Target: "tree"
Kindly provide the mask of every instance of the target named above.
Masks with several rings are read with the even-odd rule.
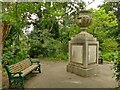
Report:
[[[2,60],[3,68],[5,64],[9,64],[16,63],[16,62],[21,60],[26,57],[28,49],[26,46],[27,46],[27,41],[26,41],[27,39],[23,33],[22,29],[24,26],[26,22],[25,23],[25,18],[23,18],[25,12],[18,12],[20,11],[19,4],[17,3],[3,3],[3,16],[4,16],[2,20],[3,20],[3,43],[4,41],[3,56]],[[7,6],[7,7],[5,6],[6,4]],[[21,8],[24,9],[24,7]]]
[[[115,38],[116,36],[113,34],[118,30],[117,27],[118,23],[117,25],[117,19],[113,12],[106,13],[104,9],[99,9],[101,10],[90,10],[93,12],[91,16],[93,17],[93,24],[90,26],[89,27],[88,32],[92,33],[94,36],[95,38],[96,36],[99,42],[99,46],[100,44],[99,48],[103,55],[103,59],[106,60],[111,60],[110,58],[111,54],[113,54],[117,49],[118,51],[118,43]]]
[[[116,53],[115,55],[111,55],[110,59],[112,57],[114,61],[114,71],[115,69],[114,75],[117,82],[118,80],[118,86],[119,84],[118,90],[120,89],[120,66],[119,68],[120,64],[120,58],[119,60],[120,56],[119,58],[120,54],[120,51],[119,53],[120,47],[120,37],[119,39],[120,35],[120,1],[118,2],[111,2],[105,3],[99,7],[106,9],[105,10],[107,14],[108,13],[111,11],[114,12],[115,16],[116,16],[118,25],[117,30],[115,30],[112,32],[112,36],[114,36],[116,41],[118,42],[118,49],[119,49]]]
[[[116,30],[113,34],[115,37],[118,43],[119,41],[119,43],[120,44],[119,33],[120,35],[120,2],[106,2],[108,3],[104,2],[104,4],[100,6],[100,8],[104,8],[107,14],[108,13],[111,11],[114,12],[114,13],[117,18],[118,27],[117,32]],[[119,48],[120,46],[120,45],[119,45]]]
[[[21,42],[21,39],[25,40],[25,41],[27,44],[29,39],[28,39],[23,32],[23,30],[28,29],[30,25],[33,25],[34,27],[34,31],[30,34],[32,35],[32,33],[34,34],[33,36],[37,36],[36,42],[39,36],[42,40],[38,40],[41,42],[38,44],[43,44],[44,47],[40,48],[39,46],[39,51],[45,49],[46,52],[46,54],[48,49],[51,53],[52,47],[51,45],[50,47],[46,46],[46,39],[47,39],[45,35],[48,35],[48,40],[49,42],[50,40],[52,41],[47,44],[55,45],[54,46],[59,44],[64,43],[65,47],[63,48],[66,48],[67,44],[66,43],[68,40],[68,38],[63,38],[66,39],[65,41],[61,42],[63,40],[59,39],[62,38],[63,34],[60,30],[61,29],[60,26],[65,25],[64,23],[66,23],[66,26],[65,27],[69,26],[70,22],[72,16],[67,14],[66,12],[66,8],[69,3],[67,2],[60,3],[52,2],[44,2],[46,3],[40,2],[34,2],[36,3],[28,2],[12,2],[8,3],[3,3],[3,17],[4,15],[3,19],[5,30],[4,29],[5,33],[7,32],[5,31],[10,32],[6,34],[4,39],[5,42],[4,47],[4,57],[6,56],[10,54],[10,58],[11,58],[10,60],[14,58],[13,56],[17,56],[20,51],[23,50],[23,52],[24,50],[28,51],[29,50],[23,49],[21,46],[25,45]],[[30,43],[32,47],[36,47],[37,43],[35,42],[34,44],[33,40],[35,38],[30,36]],[[69,34],[67,34],[67,28],[64,28],[63,32],[66,33],[67,36],[65,37],[69,37]],[[32,17],[33,15],[37,17],[38,18],[33,19]],[[9,26],[7,30],[5,25]],[[69,20],[64,19],[66,18],[67,16]],[[64,22],[63,24],[62,20],[64,20]],[[49,48],[44,48],[45,46]],[[12,50],[15,51],[12,53]],[[80,7],[83,5],[82,3]],[[7,51],[9,53],[7,55]],[[71,3],[70,3],[71,5],[73,4]],[[49,34],[51,35],[49,36],[48,34]],[[33,41],[31,41],[32,38]],[[10,48],[7,47],[10,46]],[[67,50],[66,49],[62,49],[65,50]],[[10,53],[8,51],[11,51]],[[6,61],[8,59],[7,57]],[[26,53],[24,56],[25,57]],[[69,8],[71,8],[70,6]],[[75,15],[74,13],[73,15]],[[9,27],[10,25],[10,29]],[[42,37],[43,35],[43,39]],[[56,48],[55,46],[54,48]],[[61,48],[60,50],[62,50]],[[52,44],[53,43],[55,44]],[[26,45],[25,46],[26,48]]]

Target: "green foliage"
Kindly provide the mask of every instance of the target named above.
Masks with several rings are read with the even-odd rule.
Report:
[[[6,41],[4,43],[3,53],[2,62],[3,66],[7,64],[12,64],[24,59],[24,57],[25,59],[28,53],[29,47],[29,45],[27,39],[27,37],[23,34],[19,36],[16,36],[19,34],[13,34],[14,32],[13,28],[10,33],[6,39]]]
[[[102,57],[102,59],[105,61],[115,61],[118,57],[118,52],[117,51],[113,52],[104,52],[103,50],[102,54],[103,52]]]
[[[76,24],[74,18],[75,20],[76,12],[78,15],[79,11],[76,7],[76,11],[71,14],[66,13],[67,8],[72,10],[72,8],[67,6],[69,4],[74,6],[72,3],[66,3],[68,2],[60,3],[53,2],[52,5],[52,7],[50,2],[44,3],[41,2],[37,3],[26,2],[24,3],[22,2],[18,3],[10,3],[11,7],[4,13],[3,21],[9,22],[9,23],[12,27],[11,32],[12,32],[9,36],[10,39],[6,41],[5,46],[6,48],[8,44],[11,47],[15,46],[9,51],[17,51],[14,49],[19,48],[20,53],[18,54],[22,55],[24,53],[30,52],[29,53],[31,57],[39,57],[39,55],[46,57],[64,58],[67,59],[68,57],[68,41],[69,41],[71,37],[73,37],[80,32],[79,28]],[[116,39],[114,35],[117,31],[117,26],[116,17],[113,12],[110,12],[106,13],[104,9],[100,9],[102,10],[90,10],[92,11],[93,23],[89,28],[88,32],[92,33],[97,38],[100,43],[100,49],[102,52],[102,53],[106,52],[104,58],[106,58],[108,60],[110,55],[106,53],[111,53],[117,50],[118,42],[117,44]],[[22,47],[20,47],[22,43],[20,42],[20,38],[22,38],[22,35],[23,33],[21,29],[30,25],[33,24],[34,28],[34,29],[28,37],[27,39],[30,41],[30,50],[26,50]],[[32,20],[34,19],[30,18],[32,14],[36,14],[38,18],[39,19]],[[82,7],[84,7],[85,3],[81,4],[79,3],[78,5]],[[18,50],[17,53],[15,54],[17,57],[18,53]],[[42,6],[45,9],[41,9]],[[30,21],[32,22],[28,21],[28,17]],[[28,41],[24,42],[27,43],[27,42]],[[113,35],[112,37],[110,36]]]
[[[54,2],[52,4],[47,2],[48,3],[44,3],[41,7],[43,7],[46,9],[42,10],[39,9],[37,15],[39,18],[39,20],[34,22],[33,25],[34,25],[34,29],[29,36],[31,48],[29,52],[30,56],[33,57],[37,57],[41,56],[48,57],[52,57],[60,59],[64,59],[67,60],[68,58],[68,41],[69,41],[71,36],[74,36],[77,32],[78,34],[78,28],[72,20],[71,16],[67,15],[66,10],[67,5],[70,4],[72,5],[72,3],[68,3],[66,2],[62,3],[58,3]],[[71,20],[74,23],[72,24],[71,25]],[[72,13],[74,17],[76,15]],[[78,11],[79,10],[75,11],[78,12]],[[69,8],[71,8],[70,6]],[[81,5],[82,7],[82,4]]]
[[[103,60],[107,60],[111,61],[111,56],[110,58],[111,54],[113,54],[117,49],[118,51],[118,47],[119,43],[117,42],[115,37],[117,36],[115,34],[118,29],[117,28],[117,24],[118,26],[116,19],[116,17],[113,12],[106,13],[104,9],[99,9],[101,10],[90,10],[94,13],[92,13],[93,20],[93,24],[89,27],[88,32],[92,33],[94,36],[95,37],[98,39],[100,47],[99,45],[99,47],[101,52],[103,56],[102,55]]]
[[[63,51],[65,50],[64,49],[67,47],[64,47],[63,43],[62,43],[58,40],[54,39],[50,33],[49,33],[47,29],[43,30],[37,30],[31,31],[33,32],[29,35],[30,43],[31,47],[29,53],[31,57],[37,57],[41,56],[46,57],[52,57],[60,59],[67,59],[64,53],[67,53]]]
[[[111,37],[111,38],[104,39],[102,44],[101,44],[103,52],[104,51],[106,51],[113,52],[117,50],[118,43],[116,42],[114,38]]]
[[[114,67],[115,73],[114,74],[116,78],[117,81],[120,82],[120,52],[118,52],[118,56],[117,59],[114,60]]]
[[[104,9],[100,9],[102,10],[90,10],[93,12],[91,16],[93,17],[93,22],[91,26],[89,28],[89,32],[91,33],[99,39],[100,38],[101,38],[100,41],[102,39],[103,41],[104,38],[111,37],[111,35],[115,36],[114,33],[118,30],[117,27],[118,23],[117,25],[117,21],[116,17],[113,12],[110,12],[107,14]],[[102,37],[100,36],[97,35],[102,35]]]

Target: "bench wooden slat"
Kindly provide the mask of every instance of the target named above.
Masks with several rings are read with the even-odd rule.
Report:
[[[38,67],[38,65],[32,65],[21,72],[24,74],[22,74],[23,78],[26,74],[30,73],[30,71],[31,71]],[[20,75],[18,74],[16,74],[13,76],[17,77]]]
[[[31,71],[33,71],[36,67],[37,69],[38,65],[33,65],[31,66],[26,69],[21,72],[23,72],[23,76],[27,74]]]
[[[10,71],[13,72],[19,72],[23,69],[22,68],[18,62],[17,64],[16,64],[9,66]]]
[[[22,70],[24,70],[30,66],[32,65],[30,61],[31,60],[25,59],[27,60],[24,60],[20,62],[20,67],[21,65]]]

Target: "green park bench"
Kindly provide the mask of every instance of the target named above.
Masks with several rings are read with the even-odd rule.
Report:
[[[26,59],[24,60],[12,65],[6,65],[5,68],[7,72],[9,80],[9,88],[13,87],[11,86],[15,86],[20,85],[23,89],[24,87],[24,77],[30,73],[34,70],[36,71],[36,70],[40,72],[38,73],[41,73],[40,64],[40,62],[38,61],[34,61],[34,62],[29,59]]]

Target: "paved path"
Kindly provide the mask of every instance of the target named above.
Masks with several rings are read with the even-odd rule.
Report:
[[[100,74],[99,72],[98,76],[94,77],[90,77],[86,78],[78,76],[74,74],[67,72],[66,71],[66,66],[68,62],[61,61],[57,62],[45,61],[41,61],[42,65],[42,73],[40,74],[33,74],[32,77],[27,80],[26,79],[25,86],[27,88],[112,88],[117,86],[117,82],[116,82],[113,77],[112,79],[113,73],[112,69],[111,71],[112,64],[107,64],[99,65],[100,71],[99,69]]]

